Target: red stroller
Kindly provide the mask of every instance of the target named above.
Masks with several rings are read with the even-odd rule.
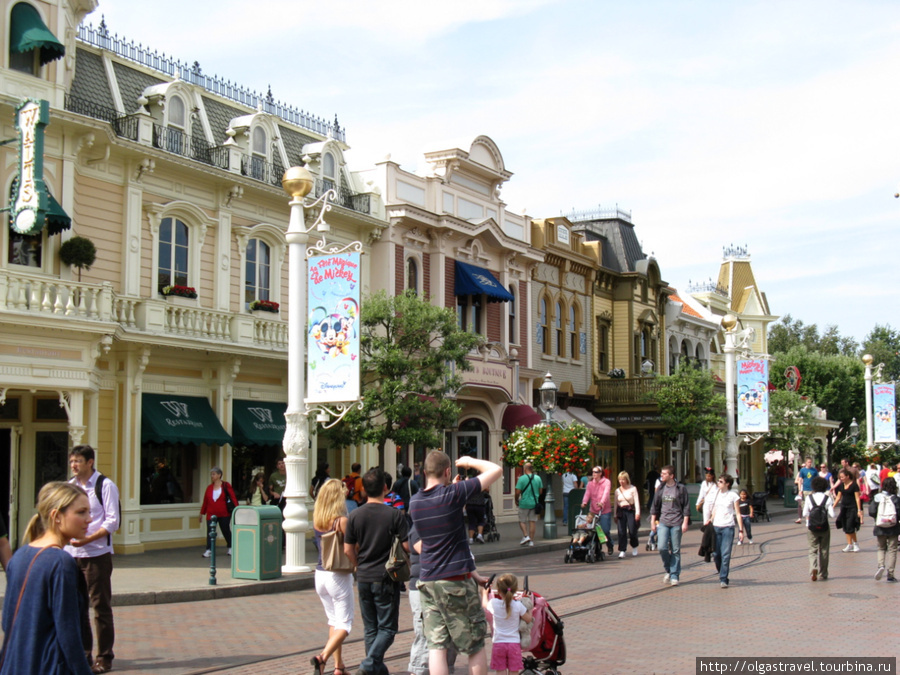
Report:
[[[531,643],[526,649],[524,639],[522,645],[523,652],[527,651],[532,653],[523,658],[524,669],[520,675],[560,675],[559,666],[564,665],[566,661],[566,650],[563,632],[564,626],[563,622],[550,606],[546,599],[541,595],[532,592],[533,602],[533,621],[531,627]],[[524,586],[525,592],[529,594],[528,583],[528,577],[526,576]]]

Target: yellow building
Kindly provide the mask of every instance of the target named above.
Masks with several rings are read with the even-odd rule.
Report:
[[[168,60],[110,35],[102,23],[97,30],[79,24],[96,6],[95,0],[5,0],[0,18],[4,61],[0,73],[0,117],[3,139],[17,139],[14,116],[24,98],[49,102],[49,124],[44,128],[43,179],[55,203],[37,233],[23,234],[5,226],[0,239],[0,486],[9,488],[11,535],[15,541],[31,514],[36,492],[45,481],[67,477],[67,448],[84,441],[98,449],[97,468],[118,482],[122,496],[123,524],[113,540],[118,551],[201,543],[204,533],[196,518],[211,466],[219,465],[241,491],[255,466],[271,472],[282,443],[287,383],[287,198],[279,183],[285,167],[305,163],[316,178],[317,195],[333,187],[337,201],[329,216],[332,242],[369,241],[385,228],[381,203],[344,164],[345,131],[333,123],[203,73],[199,66]],[[90,239],[98,250],[94,264],[79,271],[60,262],[60,245],[74,236]],[[18,141],[3,147],[0,179],[8,195],[20,173]],[[329,457],[336,468],[351,457]],[[370,291],[364,268],[363,293]]]

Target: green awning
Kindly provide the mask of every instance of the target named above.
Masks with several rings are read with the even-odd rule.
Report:
[[[142,401],[142,442],[196,444],[229,444],[233,442],[231,437],[223,428],[206,398],[169,395],[143,394]]]
[[[233,435],[235,444],[250,446],[282,446],[286,424],[284,416],[286,409],[286,403],[277,403],[241,400],[233,400]]]
[[[48,193],[48,208],[45,219],[48,234],[54,235],[71,228],[71,219],[53,196]]]
[[[44,23],[36,9],[29,4],[22,2],[14,6],[11,13],[10,50],[15,52],[22,53],[36,49],[40,50],[40,60],[41,66],[65,55],[65,47],[53,34]]]

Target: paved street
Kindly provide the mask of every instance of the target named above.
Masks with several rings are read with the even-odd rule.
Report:
[[[813,583],[808,580],[805,529],[785,516],[754,525],[754,544],[735,548],[730,589],[720,590],[714,567],[698,558],[699,534],[694,528],[685,536],[682,584],[676,588],[661,585],[662,572],[658,554],[641,551],[638,558],[610,559],[592,566],[584,563],[564,564],[562,550],[485,563],[480,569],[487,573],[508,571],[529,576],[532,589],[546,596],[564,620],[569,657],[562,673],[694,673],[696,656],[895,656],[897,636],[896,621],[900,588],[874,580],[875,554],[870,522],[860,532],[861,553],[842,553],[843,535],[833,530],[831,580]],[[117,607],[117,673],[195,674],[308,673],[308,659],[322,646],[326,633],[322,608],[313,590],[177,604]],[[404,595],[399,635],[388,655],[392,673],[404,673],[411,637],[411,621]],[[354,669],[362,656],[362,623],[358,615],[344,657]]]

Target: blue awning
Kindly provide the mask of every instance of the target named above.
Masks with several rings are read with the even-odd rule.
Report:
[[[479,295],[483,294],[487,296],[489,302],[506,302],[515,300],[513,296],[494,276],[490,271],[483,268],[458,261],[455,261],[455,279],[454,292],[455,296]]]

